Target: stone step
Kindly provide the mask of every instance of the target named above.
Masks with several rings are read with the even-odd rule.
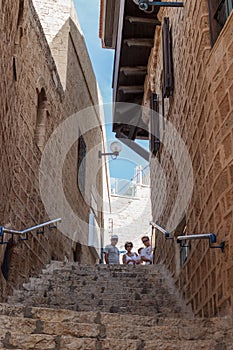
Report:
[[[146,317],[114,314],[94,312],[76,312],[65,310],[56,310],[10,306],[7,304],[0,304],[0,317],[2,348],[6,347],[8,349],[18,347],[24,349],[33,349],[33,344],[35,349],[41,349],[41,343],[46,350],[54,347],[54,342],[59,341],[62,345],[61,349],[66,349],[67,344],[82,349],[89,346],[99,346],[99,343],[88,338],[105,338],[101,343],[104,347],[104,349],[108,349],[109,344],[121,345],[123,350],[125,345],[136,349],[143,341],[144,349],[204,349],[232,349],[233,330],[231,318],[195,319],[181,319]],[[22,346],[22,336],[24,332],[27,336],[23,348]],[[77,341],[77,337],[82,337],[82,341]],[[83,340],[87,337],[87,343]],[[20,331],[20,335],[15,334]],[[71,336],[75,338],[71,340]]]
[[[121,344],[121,349],[128,348],[138,349],[137,346],[144,345],[143,349],[208,349],[216,348],[221,342],[222,349],[230,349],[233,334],[232,326],[224,319],[222,323],[218,318],[208,321],[200,319],[193,322],[179,323],[176,327],[169,325],[164,326],[158,325],[143,325],[142,319],[140,319],[141,324],[137,324],[132,316],[131,321],[119,326],[110,322],[110,315],[105,315],[102,320],[102,315],[97,315],[93,318],[91,323],[81,323],[76,320],[69,321],[61,318],[56,321],[27,318],[11,317],[2,315],[0,318],[1,342],[0,349],[4,348],[11,349],[18,347],[24,349],[54,349],[59,343],[60,349],[68,349],[68,344],[73,350],[75,345],[79,349],[97,349],[92,347],[100,343],[106,350],[111,344],[113,349],[117,349]],[[225,335],[224,340],[220,341],[219,336],[220,332]],[[44,315],[48,316],[49,310],[44,310]],[[99,323],[93,325],[93,321]],[[100,322],[105,320],[106,324]]]
[[[171,318],[173,317],[162,318],[151,315],[143,318],[139,315],[132,315],[126,314],[126,315],[110,313],[103,313],[90,311],[88,312],[77,312],[72,310],[62,309],[55,310],[48,308],[29,307],[12,305],[3,302],[0,306],[0,315],[14,318],[23,318],[35,320],[40,320],[44,322],[52,321],[53,322],[72,322],[89,324],[90,323],[101,323],[107,325],[113,325],[114,327],[118,325],[125,326],[130,324],[139,324],[146,327],[157,326],[180,327],[202,327],[213,328],[219,324],[223,330],[230,328],[233,329],[233,321],[231,317],[217,317],[208,319],[206,318],[195,318],[187,314],[185,318]]]
[[[87,295],[87,299],[93,299],[93,294],[95,298],[104,296],[109,299],[113,298],[114,300],[120,296],[124,296],[128,298],[138,299],[140,297],[144,299],[148,297],[153,298],[160,298],[162,301],[171,298],[176,302],[177,300],[174,295],[171,295],[171,293],[167,293],[165,289],[157,290],[152,289],[154,288],[143,288],[139,287],[133,288],[132,287],[115,289],[111,288],[106,288],[102,287],[98,288],[92,288],[92,286],[88,286],[84,288],[80,286],[81,287],[70,286],[70,288],[59,286],[60,287],[48,288],[47,287],[29,290],[14,290],[14,297],[32,296],[32,297],[36,295],[41,296],[45,294],[48,295],[62,295],[62,292],[66,291],[68,293],[74,298],[77,292],[81,299],[83,295]]]
[[[157,295],[158,293],[167,295],[172,294],[162,283],[157,283],[157,282],[149,284],[139,283],[119,283],[121,282],[115,283],[111,283],[111,281],[104,281],[99,283],[90,281],[71,281],[62,286],[62,281],[55,280],[48,282],[42,280],[38,280],[35,282],[31,282],[23,284],[21,291],[30,292],[38,291],[39,292],[44,290],[53,291],[64,289],[70,289],[74,290],[74,289],[87,291],[89,294],[92,289],[99,293],[104,292],[108,292],[112,294],[114,291],[116,294],[124,292],[131,293],[134,291],[137,292],[141,292],[142,294],[153,293]]]
[[[3,334],[7,332],[13,332],[15,333],[20,332],[20,334],[36,334],[57,335],[61,335],[77,337],[84,338],[97,338],[101,333],[101,325],[93,323],[92,324],[88,323],[73,322],[65,321],[67,322],[51,321],[52,320],[43,321],[36,319],[17,317],[13,317],[2,315],[0,317],[0,334]]]
[[[34,279],[29,280],[29,284],[33,284],[41,282],[46,283],[50,283],[54,281],[65,281],[68,283],[75,282],[78,284],[84,281],[86,281],[86,283],[99,284],[104,283],[102,284],[121,283],[125,283],[133,285],[139,284],[141,285],[145,284],[150,285],[156,283],[159,285],[165,283],[167,283],[166,282],[165,278],[161,277],[156,277],[150,278],[142,277],[138,278],[131,276],[114,277],[110,276],[83,276],[77,275],[70,273],[67,274],[62,276],[63,275],[58,274],[38,276],[37,278],[32,278]],[[26,282],[25,285],[27,284]]]
[[[71,271],[78,274],[91,274],[89,275],[98,274],[119,274],[119,273],[123,274],[136,273],[140,275],[144,275],[146,270],[147,274],[152,274],[159,275],[160,273],[160,269],[155,265],[150,266],[146,265],[135,266],[115,265],[116,266],[98,265],[97,267],[91,266],[81,266],[76,263],[66,263],[64,266],[64,263],[57,263],[59,264],[55,264],[47,265],[45,269],[42,270],[42,274],[46,274],[53,273],[56,271],[70,272]]]
[[[153,265],[128,265],[120,264],[116,265],[98,264],[95,265],[81,264],[77,262],[67,262],[55,260],[51,260],[51,262],[50,263],[46,265],[46,269],[58,268],[60,269],[64,267],[71,268],[69,267],[74,267],[81,270],[102,270],[119,271],[133,269],[153,269]]]
[[[0,337],[0,349],[43,350],[52,350],[56,349],[69,350],[91,350],[96,349],[113,350],[136,350],[140,349],[149,350],[196,350],[225,349],[229,350],[233,349],[232,344],[228,343],[224,340],[218,341],[212,340],[171,340],[167,339],[164,343],[164,340],[156,339],[156,333],[153,341],[147,340],[119,339],[113,338],[103,339],[81,338],[77,338],[69,336],[54,336],[43,334],[21,334],[10,332],[6,332],[6,334]]]
[[[53,275],[39,275],[34,281],[42,280],[45,282],[50,282],[54,280],[58,281],[63,280],[69,282],[77,281],[78,282],[83,281],[102,283],[118,283],[118,282],[122,283],[126,283],[126,282],[135,284],[138,283],[144,284],[145,283],[149,284],[157,282],[158,284],[166,282],[166,278],[162,276],[155,276],[151,277],[129,275],[127,276],[113,276],[107,275],[103,276],[97,275],[89,276],[91,275],[79,275],[71,272],[69,273],[65,272],[67,273],[62,276],[62,275],[58,273],[54,273]]]
[[[171,316],[182,317],[183,313],[182,309],[173,305],[165,305],[157,303],[157,304],[153,301],[149,300],[142,305],[140,300],[115,300],[101,299],[95,302],[84,301],[82,302],[78,300],[75,302],[70,301],[69,299],[52,297],[50,298],[42,298],[40,299],[35,297],[34,299],[25,300],[23,304],[29,306],[33,305],[39,307],[47,307],[56,309],[62,306],[67,309],[79,311],[89,311],[94,310],[98,311],[116,313],[116,312],[123,313],[128,313],[145,315],[149,315],[153,314],[159,316]]]
[[[122,325],[110,324],[83,323],[71,321],[56,322],[51,320],[43,321],[36,319],[5,316],[1,315],[0,318],[0,329],[1,335],[10,332],[24,334],[35,334],[58,335],[87,338],[98,338],[127,339],[138,339],[152,341],[156,333],[156,340],[168,339],[191,340],[204,340],[217,339],[219,331],[226,332],[231,332],[228,324],[228,328],[217,322],[212,329],[206,326],[200,327],[201,323],[195,325],[191,324],[174,327],[167,326],[152,325],[144,326],[142,322],[138,325],[134,323],[133,318],[129,324]]]

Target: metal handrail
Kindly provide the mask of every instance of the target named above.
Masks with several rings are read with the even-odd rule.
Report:
[[[57,227],[51,227],[50,225],[63,221],[62,220],[61,218],[57,218],[34,226],[27,228],[23,230],[16,230],[12,229],[2,226],[0,226],[0,235],[1,239],[0,244],[6,244],[9,242],[4,242],[4,233],[7,233],[12,234],[12,238],[13,240],[13,236],[16,235],[20,236],[22,235],[26,235],[26,239],[20,239],[23,240],[27,240],[28,238],[28,233],[35,231],[37,231],[42,228],[43,230],[45,226],[50,226],[50,229]],[[44,229],[42,232],[37,232],[40,233],[44,233]]]
[[[166,239],[168,239],[170,237],[170,233],[162,227],[156,223],[152,221],[151,220],[150,225],[151,225],[155,228],[159,230],[160,232],[164,233]]]
[[[225,243],[226,242],[220,242],[220,244],[218,245],[212,245],[217,242],[216,234],[212,233],[207,233],[209,234],[200,234],[190,235],[178,236],[177,239],[177,243],[179,243],[181,247],[189,247],[190,249],[190,245],[184,245],[186,244],[181,242],[188,240],[207,239],[209,240],[209,247],[212,248],[220,248],[224,253]],[[149,224],[153,226],[152,227],[157,229],[165,235],[165,239],[173,239],[174,241],[174,237],[170,237],[170,233],[162,227],[156,223],[152,221]]]
[[[216,234],[212,233],[208,233],[210,234],[198,234],[192,235],[178,236],[177,239],[177,243],[179,243],[181,247],[191,247],[182,243],[182,241],[190,240],[203,239],[208,239],[209,241],[209,248],[218,248],[222,250],[222,252],[224,252],[225,244],[225,242],[220,242],[220,244],[218,245],[214,245],[212,244],[217,242]]]
[[[27,228],[23,230],[15,230],[9,229],[5,227],[2,227],[2,231],[6,233],[7,233],[20,234],[18,235],[24,234],[37,230],[46,226],[48,226],[54,223],[61,222],[62,220],[63,219],[59,218],[44,223]]]
[[[177,241],[187,240],[204,239],[208,239],[212,242],[210,243],[216,243],[216,235],[212,233],[208,234],[201,234],[189,235],[179,236],[177,237]]]

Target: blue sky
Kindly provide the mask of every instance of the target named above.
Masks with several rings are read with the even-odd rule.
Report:
[[[103,49],[101,45],[101,41],[99,38],[99,22],[100,0],[74,0],[80,24],[85,37],[85,40],[93,67],[103,99],[104,103],[112,103],[112,80],[114,56],[114,50]],[[128,148],[127,146],[123,145],[123,149],[118,159],[114,161],[109,158],[110,176],[125,179],[133,178],[135,166],[139,164],[145,167],[148,163]],[[112,131],[111,120],[112,122],[111,108],[106,107],[105,110],[106,129],[108,144],[116,140],[115,135]]]

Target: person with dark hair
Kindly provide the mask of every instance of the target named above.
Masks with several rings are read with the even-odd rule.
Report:
[[[141,253],[143,249],[143,247],[140,247],[138,250],[138,255],[140,260],[140,264],[143,264],[143,261],[141,259]]]
[[[154,263],[153,262],[153,257],[151,244],[150,239],[148,236],[143,236],[141,239],[145,247],[145,248],[142,249],[141,254],[141,259],[146,265]]]
[[[127,265],[131,265],[140,264],[140,259],[137,253],[133,252],[132,253],[133,243],[131,242],[126,242],[125,244],[126,254],[123,255],[123,264]]]

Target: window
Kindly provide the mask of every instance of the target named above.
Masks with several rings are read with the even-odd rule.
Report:
[[[16,57],[13,57],[13,73],[14,81],[17,81],[17,74],[16,61]]]
[[[21,24],[22,25],[23,20],[24,6],[24,0],[19,0],[19,4],[18,15],[17,22],[17,26],[18,28]]]
[[[190,248],[190,244],[189,246],[185,240],[183,244],[180,248],[180,268],[182,268],[187,259],[189,250]]]
[[[17,42],[18,44],[23,35],[23,24],[24,8],[24,0],[19,0],[19,7],[18,12],[17,25],[18,31],[17,40],[16,38]]]
[[[211,38],[211,42],[212,46],[213,46],[225,24],[225,23],[233,8],[233,0],[208,0],[209,12],[210,30]]]
[[[97,259],[101,258],[101,231],[95,216],[94,212],[91,210],[90,209],[89,218],[89,229],[88,242],[88,246],[91,247],[95,248],[95,253],[93,250],[93,252],[96,256]]]
[[[47,105],[47,99],[46,94],[44,89],[42,88],[39,94],[38,93],[37,106],[37,115],[36,124],[35,137],[35,141],[40,150],[43,151],[45,142],[46,130],[46,124],[48,116]]]
[[[78,144],[78,164],[77,183],[78,187],[80,191],[84,198],[85,192],[85,187],[86,169],[86,144],[82,135],[79,137]]]
[[[182,268],[187,259],[189,252],[191,248],[190,243],[185,240],[182,243],[180,246],[180,268]],[[179,235],[183,236],[187,235],[186,218],[186,213],[185,215],[176,229],[175,234],[176,238]]]
[[[177,245],[175,249],[176,253],[175,262],[176,260],[176,275],[178,276],[186,261],[191,248],[190,241],[182,240],[180,245]],[[187,235],[186,218],[186,214],[185,212],[182,219],[174,231],[174,237],[176,240],[178,236],[185,236]]]
[[[172,46],[172,35],[170,27],[170,22],[168,17],[165,17],[163,26],[162,31],[162,39],[163,61],[163,98],[167,97],[168,98],[173,95],[174,86],[173,67]]]

